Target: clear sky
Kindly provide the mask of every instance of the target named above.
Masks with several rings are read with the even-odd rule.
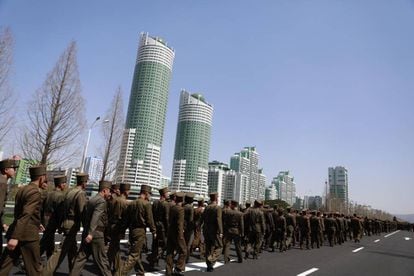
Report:
[[[176,54],[171,85],[162,156],[163,174],[170,177],[177,124],[179,92],[184,88],[192,92],[201,92],[214,107],[214,115],[210,159],[228,163],[231,155],[246,146],[256,146],[260,156],[259,165],[264,168],[268,184],[280,170],[290,170],[295,179],[299,196],[322,194],[329,166],[345,165],[349,172],[349,193],[352,200],[394,213],[414,213],[412,199],[414,189],[414,1],[405,0],[281,1],[81,1],[30,1],[0,0],[0,25],[11,27],[15,40],[14,68],[11,83],[18,97],[17,112],[24,118],[27,99],[42,83],[60,55],[73,38],[78,44],[78,60],[83,93],[87,103],[87,118],[90,123],[107,109],[117,85],[123,87],[126,112],[130,91],[139,36],[142,31],[162,37],[175,49]],[[97,152],[100,140],[98,130],[94,130],[89,153]]]

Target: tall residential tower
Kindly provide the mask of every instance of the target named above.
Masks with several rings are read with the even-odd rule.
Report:
[[[119,162],[117,166],[116,177],[117,182],[131,183],[133,192],[137,192],[142,184],[147,184],[155,188],[159,188],[161,174],[160,157],[164,131],[168,95],[173,63],[175,54],[173,49],[162,39],[157,37],[151,37],[146,33],[142,33],[140,39],[131,90],[124,134]]]
[[[213,111],[213,107],[206,101],[202,95],[197,93],[191,94],[186,91],[182,91],[180,98],[179,113],[172,175],[171,189],[179,191],[189,192],[193,192],[198,196],[207,197],[208,191],[207,183],[208,173],[208,162],[210,146],[211,131]]]

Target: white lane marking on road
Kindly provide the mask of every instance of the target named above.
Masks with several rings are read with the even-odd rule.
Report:
[[[192,271],[206,271],[207,266],[205,262],[198,262],[194,263],[189,263],[186,265],[185,272]],[[161,270],[163,271],[150,272],[146,272],[145,275],[148,276],[156,276],[165,275],[165,270]],[[221,262],[217,262],[214,266],[214,268],[221,267],[219,266],[225,265]]]
[[[405,241],[406,239],[407,241],[413,239],[409,237],[405,237]]]
[[[380,239],[378,239],[373,242],[376,243],[380,241]]]
[[[361,248],[358,248],[352,251],[354,253],[355,253],[365,248],[363,247],[359,247]]]
[[[398,231],[395,231],[391,233],[384,236],[384,238],[387,238],[399,232],[400,232],[400,230],[396,230]]]
[[[311,269],[310,269],[306,271],[299,274],[296,275],[298,276],[305,276],[310,274],[314,272],[319,270],[319,268],[313,268]]]

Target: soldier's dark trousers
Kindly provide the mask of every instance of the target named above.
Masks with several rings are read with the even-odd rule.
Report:
[[[216,235],[216,237],[211,237],[205,236],[205,251],[206,261],[207,267],[214,267],[215,264],[222,251],[222,240],[219,235]]]
[[[46,254],[47,258],[50,258],[54,252],[55,246],[55,235],[57,228],[57,227],[56,223],[51,220],[49,220],[49,222],[46,228],[40,241],[40,255],[42,255],[46,250]]]
[[[186,232],[184,233],[185,241],[187,247],[186,262],[188,262],[189,261],[191,245],[193,241],[194,237],[194,231],[193,229],[188,232]]]
[[[249,233],[249,242],[252,246],[253,249],[252,256],[253,254],[253,258],[257,258],[259,254],[261,246],[262,240],[262,233],[260,232],[253,231]]]
[[[121,258],[120,253],[120,236],[118,231],[114,229],[111,233],[111,238],[110,243],[108,249],[108,253],[107,253],[109,265],[110,269],[113,270],[113,269],[118,270],[120,267],[120,262]]]
[[[94,238],[89,244],[84,241],[83,240],[77,256],[73,265],[73,268],[69,275],[72,276],[77,276],[81,275],[81,272],[87,261],[90,255],[92,255],[95,262],[99,269],[101,273],[100,275],[107,276],[111,276],[112,274],[109,268],[109,264],[107,256],[105,249],[105,244],[103,236],[102,238]]]
[[[23,259],[25,267],[26,275],[31,276],[37,276],[42,275],[42,266],[40,257],[40,253],[39,240],[33,241],[20,241],[15,249],[11,251],[6,248],[3,252],[0,261],[0,276],[8,276],[15,262],[17,262],[21,254]]]
[[[310,247],[309,248],[310,239],[310,235],[309,231],[301,231],[300,236],[300,246],[301,250],[303,247],[303,243],[306,242],[306,248],[309,249]]]
[[[204,243],[202,240],[202,236],[201,229],[196,229],[194,234],[194,238],[192,243],[191,246],[190,251],[190,255],[191,255],[193,251],[197,248],[199,248],[200,252],[200,257],[203,258],[204,258],[205,252],[205,248]]]
[[[125,262],[121,268],[116,275],[120,275],[124,276],[128,274],[134,266],[137,271],[136,275],[143,276],[145,273],[144,266],[143,268],[141,257],[142,249],[146,241],[146,233],[145,228],[136,228],[130,231],[130,241],[131,245],[129,254]]]
[[[65,233],[61,242],[57,249],[48,260],[42,274],[44,276],[53,276],[55,271],[60,265],[63,261],[67,254],[68,258],[69,271],[71,271],[73,266],[73,262],[76,256],[77,250],[77,244],[76,237],[78,227],[74,226],[66,233]]]
[[[158,264],[158,261],[162,256],[166,247],[167,243],[166,234],[162,226],[157,226],[157,235],[155,239],[153,239],[151,247],[151,254],[148,258],[148,262],[149,261],[151,266],[155,265],[153,264]]]
[[[167,243],[167,247],[166,268],[166,275],[173,275],[173,270],[175,254],[179,254],[176,264],[176,268],[180,270],[182,272],[184,272],[187,255],[187,247],[185,243],[185,239],[178,239],[178,237],[169,237]]]
[[[242,262],[243,259],[242,254],[241,239],[240,235],[232,234],[229,233],[224,236],[224,262],[227,263],[230,261],[230,250],[231,242],[234,241],[236,253],[238,258],[238,262]]]
[[[335,237],[335,229],[333,228],[331,228],[327,230],[327,233],[329,244],[331,247],[334,245]]]
[[[311,247],[314,248],[314,244],[316,244],[317,248],[320,248],[319,239],[319,231],[315,230],[312,230],[311,235]]]
[[[287,226],[286,237],[286,247],[289,248],[292,246],[294,246],[294,229],[293,225],[289,225]]]

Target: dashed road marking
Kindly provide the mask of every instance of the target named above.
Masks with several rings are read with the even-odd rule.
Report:
[[[399,232],[400,232],[400,230],[396,230],[398,231],[395,231],[391,233],[384,236],[384,238],[387,238]]]
[[[310,269],[297,275],[298,276],[305,276],[310,274],[314,272],[319,270],[319,268],[313,268],[311,269]]]
[[[378,239],[373,242],[376,243],[380,241],[380,239]]]
[[[406,239],[407,241],[413,239],[409,237],[405,237],[405,241]]]
[[[363,247],[359,247],[361,248],[358,248],[352,251],[354,253],[355,253],[365,248]]]
[[[207,267],[206,263],[204,262],[196,262],[194,263],[188,263],[185,268],[185,272],[192,271],[206,271]],[[165,275],[165,270],[161,270],[163,271],[150,272],[146,272],[145,275],[148,276],[156,276]],[[225,265],[221,262],[217,262],[214,266],[214,268],[221,267],[219,266]]]

